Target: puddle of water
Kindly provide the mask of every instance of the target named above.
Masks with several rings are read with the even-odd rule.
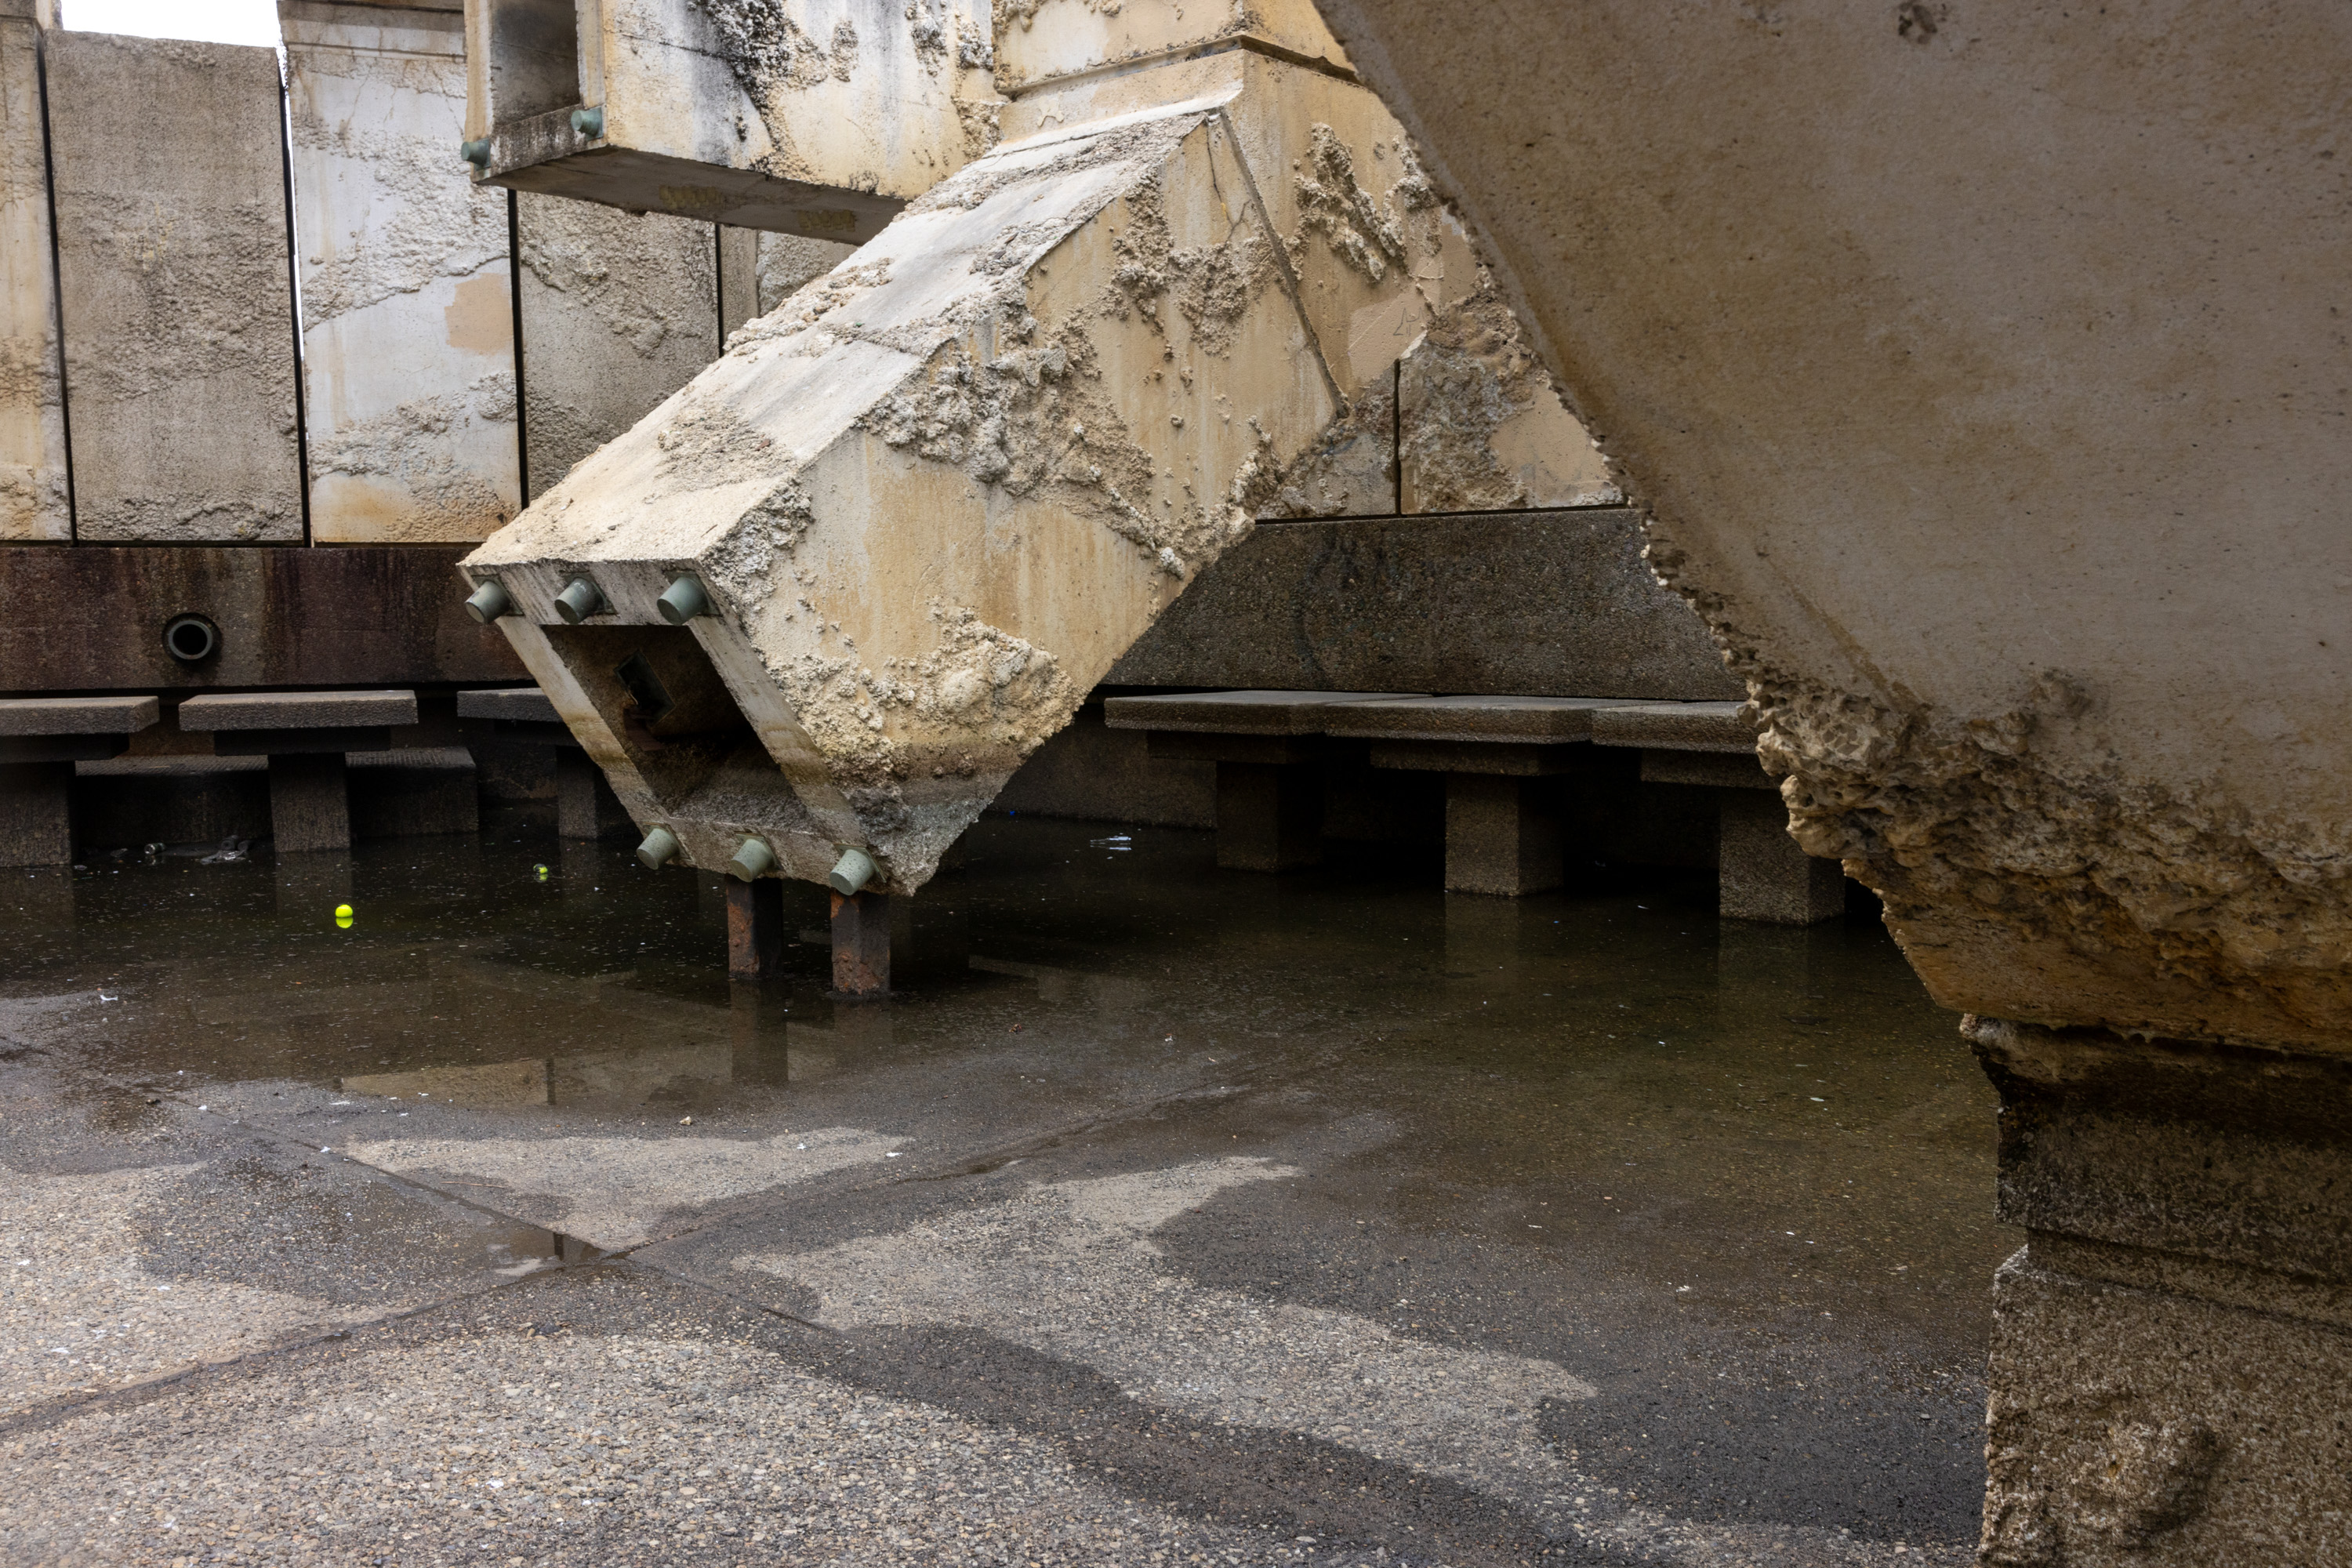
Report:
[[[1983,1281],[2010,1242],[1990,1222],[1992,1093],[1880,927],[1860,918],[1796,931],[1716,921],[1709,879],[1664,874],[1512,901],[1442,894],[1432,861],[1383,849],[1282,879],[1217,871],[1207,834],[992,818],[970,834],[970,864],[916,900],[929,941],[944,954],[889,1005],[829,1005],[822,940],[788,947],[786,976],[758,987],[726,980],[723,897],[714,879],[643,870],[622,845],[576,845],[507,825],[475,838],[394,840],[285,865],[128,858],[70,879],[10,878],[0,894],[10,996],[68,999],[71,1049],[90,1064],[158,1083],[298,1085],[370,1114],[351,1139],[404,1136],[403,1107],[449,1106],[523,1117],[564,1111],[775,1114],[820,1087],[838,1124],[892,1128],[942,1115],[943,1086],[987,1085],[956,1109],[978,1130],[1055,1105],[1115,1101],[1128,1084],[1187,1082],[1204,1091],[1280,1083],[1391,1116],[1398,1145],[1349,1166],[1396,1224],[1476,1227],[1498,1247],[1578,1246],[1664,1290],[1714,1300],[1768,1288],[1790,1301],[1829,1284],[1966,1342],[1981,1342]],[[786,929],[822,938],[822,893],[793,885]]]

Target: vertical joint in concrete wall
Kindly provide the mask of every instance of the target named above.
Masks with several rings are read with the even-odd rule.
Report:
[[[879,999],[890,992],[892,900],[887,893],[863,892],[849,897],[830,893],[833,992],[840,998],[854,1000]]]
[[[1221,868],[1279,872],[1316,865],[1321,860],[1322,782],[1320,769],[1310,763],[1261,763],[1222,761],[1216,763],[1216,855]]]
[[[278,96],[280,162],[286,242],[285,261],[289,296],[295,308],[289,312],[290,340],[295,373],[292,378],[294,421],[301,541],[306,547],[313,542],[311,503],[311,468],[310,455],[299,249],[290,129],[290,104],[281,66],[281,77]]]

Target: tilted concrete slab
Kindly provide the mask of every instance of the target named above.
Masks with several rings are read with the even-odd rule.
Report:
[[[468,0],[472,91],[466,137],[486,142],[477,179],[525,190],[833,240],[864,241],[877,234],[906,202],[987,150],[996,137],[986,0]]]
[[[1468,288],[1461,232],[1402,174],[1376,195],[1354,176],[1402,145],[1396,126],[1361,88],[1277,61],[1236,55],[1142,73],[1109,117],[1063,125],[1001,147],[912,205],[879,238],[737,338],[726,355],[624,437],[606,446],[466,563],[473,580],[499,582],[518,612],[499,623],[641,825],[670,826],[688,864],[718,870],[748,836],[768,840],[784,874],[819,879],[846,845],[872,852],[889,891],[912,891],[1009,775],[1200,571],[1251,528],[1255,510],[1365,385],[1381,382],[1429,315]],[[681,574],[698,577],[713,613],[665,626],[655,602]],[[576,575],[595,584],[583,625],[564,625],[555,603]]]
[[[522,506],[508,213],[504,192],[469,189],[466,166],[454,153],[466,112],[462,20],[454,10],[282,0],[305,366],[305,409],[312,540],[341,544],[479,540],[512,518]]]
[[[77,537],[114,542],[295,542],[303,537],[294,334],[278,58],[270,49],[59,31],[46,41]]]
[[[71,533],[47,160],[40,73],[41,28],[27,5],[0,10],[0,541],[63,541]]]

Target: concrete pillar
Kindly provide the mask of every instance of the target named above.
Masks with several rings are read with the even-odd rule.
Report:
[[[720,342],[715,226],[658,214],[635,215],[572,199],[523,192],[515,198],[521,267],[517,280],[522,334],[524,449],[531,497],[544,493],[589,454],[627,430],[716,358]]]
[[[869,892],[851,896],[831,895],[832,973],[835,994],[846,999],[877,999],[889,993],[891,978],[891,896]]]
[[[2339,1057],[2281,1050],[2217,1051],[2208,1045],[1973,1019],[1968,1032],[2002,1098],[1998,1214],[2030,1237],[1996,1277],[1983,1562],[1990,1568],[2180,1568],[2214,1563],[2321,1564],[2352,1560],[2352,1433],[2347,1430],[2342,1392],[2352,1381],[2352,1063]]]
[[[73,855],[69,803],[75,770],[71,761],[0,764],[0,866],[46,866],[71,864]]]
[[[593,839],[627,834],[634,826],[602,771],[578,749],[565,746],[555,751],[559,835],[569,839]]]
[[[1216,765],[1216,863],[1223,868],[1264,871],[1283,871],[1318,864],[1321,858],[1322,775],[1312,764],[1273,764],[1220,762]]]
[[[1445,887],[1448,891],[1515,897],[1559,887],[1562,880],[1562,846],[1558,818],[1535,791],[1540,787],[1526,778],[1478,773],[1446,774]]]
[[[272,838],[276,853],[282,856],[320,850],[348,850],[352,843],[346,765],[343,754],[333,752],[297,752],[274,755],[268,758]]]
[[[1777,792],[1726,788],[1720,791],[1718,844],[1719,913],[1725,918],[1801,926],[1839,917],[1844,907],[1843,876],[1839,861],[1808,857],[1788,831],[1788,812]]]
[[[465,134],[466,83],[462,13],[451,10],[294,5],[282,7],[301,299],[311,531],[315,542],[377,543],[481,540],[520,510],[521,496],[507,193],[472,185],[457,148]]]
[[[729,973],[732,979],[755,981],[776,973],[781,964],[785,935],[782,882],[771,877],[746,882],[731,877],[725,879],[729,951]]]
[[[0,541],[62,541],[71,539],[60,352],[52,246],[47,138],[40,79],[41,23],[20,4],[0,5],[0,363],[9,370],[0,380]]]
[[[78,539],[84,541],[294,542],[304,537],[279,70],[274,49],[68,32],[48,34],[46,44],[59,273]]]

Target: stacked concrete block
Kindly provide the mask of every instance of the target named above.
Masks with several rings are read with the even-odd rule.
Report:
[[[312,539],[318,542],[372,543],[480,540],[512,517],[522,504],[506,193],[472,188],[459,154],[466,91],[462,19],[455,5],[396,7],[286,0],[279,12],[286,42],[299,270],[301,282]]]
[[[979,0],[467,0],[473,95],[467,133],[483,181],[520,189],[825,239],[862,242],[877,233],[903,204],[985,151],[996,138],[988,4]]]
[[[524,446],[531,496],[544,494],[582,460],[627,430],[712,361],[719,344],[719,269],[713,225],[658,214],[635,215],[588,203],[526,193],[516,197],[520,266],[518,283],[522,334]]]
[[[77,535],[85,541],[295,542],[304,536],[293,314],[278,60],[273,50],[62,31],[47,37],[49,115]]]
[[[71,538],[65,426],[41,74],[42,17],[33,0],[0,0],[0,541],[59,541]]]

